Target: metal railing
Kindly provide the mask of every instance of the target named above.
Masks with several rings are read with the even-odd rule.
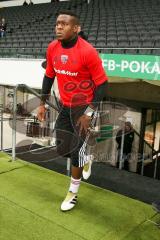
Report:
[[[146,167],[148,163],[154,164],[154,169],[152,177],[155,179],[156,177],[157,179],[157,173],[158,163],[158,159],[160,162],[160,150],[157,151],[143,138],[141,136],[134,128],[133,130],[135,134],[136,134],[139,139],[139,140],[143,141],[143,152],[137,154],[137,160],[138,166],[137,171],[140,163],[140,171],[138,171],[143,177],[144,175],[144,171],[145,165]],[[125,133],[123,130],[121,138],[121,144],[119,156],[119,169],[122,170],[125,159],[124,159],[125,157],[123,153],[124,143],[125,137]]]
[[[12,109],[13,117],[8,119],[12,121],[12,146],[11,151],[12,161],[15,161],[16,159],[16,130],[17,112],[17,90],[20,88],[22,88],[26,90],[31,93],[38,98],[41,99],[41,95],[34,90],[28,86],[24,84],[18,84],[15,88],[14,86],[13,97],[13,111]],[[0,126],[1,132],[1,151],[3,151],[3,120],[4,122],[3,115],[3,110],[4,110],[0,105],[0,118],[1,128]],[[53,93],[53,97],[54,95],[55,102],[57,106],[56,106],[48,100],[46,100],[46,104],[47,104],[53,109],[57,111],[59,111],[58,99],[57,101],[54,91]],[[66,171],[67,175],[70,176],[71,162],[70,158],[67,158]]]
[[[24,84],[19,84],[14,88],[13,99],[13,117],[12,134],[12,160],[15,160],[16,156],[16,150],[15,152],[16,148],[16,118],[17,112],[16,114],[17,106],[17,91],[19,88],[23,88],[25,89],[34,95],[38,98],[41,99],[41,95],[39,94],[34,90],[28,86]],[[58,108],[50,102],[51,101],[46,100],[46,103],[52,108],[57,111],[58,111]]]
[[[0,127],[1,131],[1,151],[3,151],[3,106],[1,103],[0,108],[0,115],[1,129]]]
[[[160,150],[156,151],[144,138],[142,138],[140,134],[135,130],[134,129],[134,133],[138,136],[140,140],[142,140],[144,145],[143,148],[143,153],[141,154],[141,158],[139,160],[141,163],[141,175],[144,175],[144,172],[145,162],[149,161],[150,163],[154,163],[154,167],[153,178],[156,178],[157,176],[157,170],[158,164],[158,160],[160,160]]]
[[[142,140],[144,144],[143,151],[139,160],[139,161],[141,164],[141,168],[140,172],[142,176],[144,175],[144,171],[145,163],[149,158],[150,162],[154,163],[154,167],[153,178],[155,178],[157,177],[157,173],[158,161],[160,158],[160,150],[158,151],[155,150],[148,142],[144,140],[136,130],[134,130],[135,134],[139,137],[138,138]],[[24,84],[19,84],[14,88],[13,97],[13,109],[12,128],[12,160],[14,161],[16,158],[16,131],[17,111],[17,90],[20,88],[22,88],[26,90],[34,95],[38,98],[41,99],[41,95],[31,88]],[[3,108],[4,107],[0,106],[0,120],[1,126],[0,124],[1,134],[1,151],[3,151]],[[123,161],[123,154],[124,136],[124,132],[122,135],[121,147],[120,156],[120,162],[119,167],[120,171],[122,169]],[[57,107],[52,103],[50,101],[46,100],[46,103],[53,109],[57,111],[58,111],[58,107]],[[70,168],[71,162],[70,164],[70,159],[67,159],[67,173],[69,176],[70,172]]]

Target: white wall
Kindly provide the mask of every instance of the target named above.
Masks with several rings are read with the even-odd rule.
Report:
[[[23,4],[25,0],[12,0],[14,1],[10,1],[0,2],[0,7],[7,7],[16,6],[23,5]],[[32,0],[32,1],[34,4],[45,3],[51,2],[51,0]],[[27,3],[31,2],[29,1],[31,0],[26,0]]]
[[[0,9],[1,7],[5,7],[18,6],[23,5],[23,4],[25,0],[14,0],[10,1],[0,2]],[[32,0],[32,1],[34,4],[47,3],[51,2],[51,0]],[[30,3],[30,0],[26,0],[27,3]],[[58,0],[61,1],[70,1],[68,0]]]
[[[18,84],[26,84],[31,87],[39,89],[41,89],[42,83],[43,78],[45,71],[41,66],[41,63],[44,61],[41,59],[24,59],[26,60],[20,59],[0,59],[0,67],[1,71],[0,78],[0,85],[7,85],[14,86]]]

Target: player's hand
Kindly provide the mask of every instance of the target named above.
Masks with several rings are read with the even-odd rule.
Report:
[[[37,117],[40,122],[44,122],[46,118],[46,108],[44,104],[41,104],[38,109],[38,112]]]
[[[76,126],[77,125],[79,128],[79,135],[83,134],[82,133],[83,130],[85,133],[86,134],[89,130],[91,123],[91,117],[84,114],[78,119]]]

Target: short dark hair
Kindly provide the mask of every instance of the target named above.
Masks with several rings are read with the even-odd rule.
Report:
[[[67,15],[71,16],[75,18],[75,23],[78,25],[80,25],[80,23],[78,15],[73,12],[70,10],[62,10],[57,13],[57,17],[60,15]]]

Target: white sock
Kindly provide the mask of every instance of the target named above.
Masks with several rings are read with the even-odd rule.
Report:
[[[74,179],[71,175],[71,180],[70,184],[69,191],[73,193],[78,193],[79,188],[81,180],[81,178],[79,179]]]

